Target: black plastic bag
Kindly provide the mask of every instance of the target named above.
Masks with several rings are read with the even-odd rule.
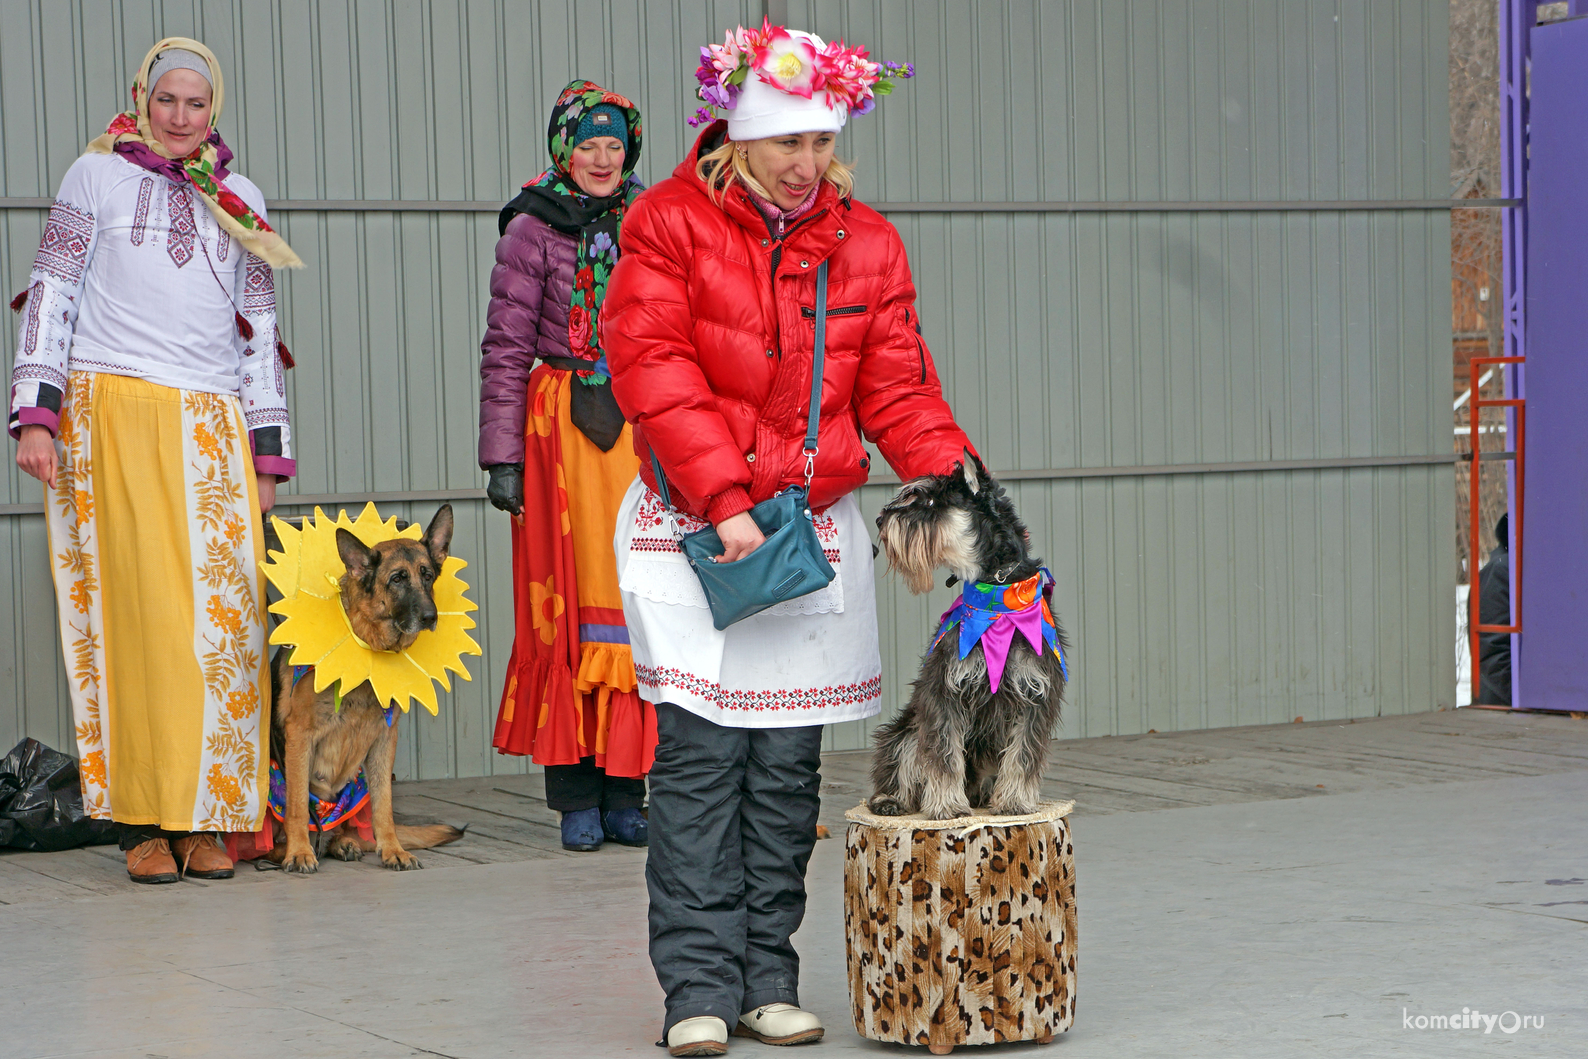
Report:
[[[77,760],[28,737],[0,760],[0,847],[10,846],[27,850],[48,852],[118,842],[114,822],[89,818],[84,809]]]

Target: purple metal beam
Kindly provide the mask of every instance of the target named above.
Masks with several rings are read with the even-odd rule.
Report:
[[[1582,665],[1585,609],[1588,605],[1588,550],[1583,544],[1588,527],[1588,490],[1583,487],[1588,465],[1588,436],[1582,429],[1582,406],[1588,398],[1588,302],[1583,297],[1583,277],[1588,274],[1588,212],[1584,208],[1584,176],[1588,167],[1588,19],[1577,18],[1539,26],[1531,32],[1530,95],[1527,184],[1527,244],[1525,324],[1529,353],[1527,376],[1535,386],[1527,401],[1526,523],[1522,540],[1520,600],[1523,654],[1513,657],[1513,672],[1520,672],[1527,699],[1512,703],[1531,709],[1588,710],[1588,669]]]
[[[1527,74],[1532,26],[1536,24],[1538,0],[1501,0],[1499,27],[1499,71],[1501,143],[1501,193],[1504,198],[1523,199],[1526,193],[1528,111]],[[1504,259],[1503,266],[1504,356],[1526,356],[1524,317],[1525,308],[1526,210],[1525,204],[1502,210]]]

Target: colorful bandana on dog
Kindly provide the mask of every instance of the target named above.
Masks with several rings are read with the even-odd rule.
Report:
[[[1039,655],[1049,646],[1059,659],[1062,674],[1068,679],[1067,668],[1057,626],[1047,601],[1054,580],[1048,570],[1044,569],[1025,581],[1009,586],[978,582],[965,584],[959,601],[944,614],[931,646],[934,650],[953,627],[959,625],[959,658],[964,659],[979,642],[984,651],[991,689],[995,694],[999,690],[1013,636],[1018,630]]]
[[[362,767],[358,774],[340,791],[336,800],[329,802],[320,799],[311,790],[308,795],[310,819],[317,830],[331,830],[359,812],[370,799]],[[286,801],[285,777],[280,764],[273,759],[270,764],[268,806],[271,816],[285,823]]]

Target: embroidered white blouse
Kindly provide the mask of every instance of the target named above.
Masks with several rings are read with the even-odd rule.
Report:
[[[21,316],[12,381],[10,431],[15,438],[24,424],[43,424],[55,433],[69,371],[83,371],[132,376],[172,388],[238,395],[253,444],[257,471],[289,478],[294,473],[283,363],[278,348],[273,273],[266,261],[246,251],[221,227],[191,187],[112,155],[83,155],[68,170],[46,223]],[[226,185],[263,217],[266,209],[258,187],[233,173]],[[252,338],[243,340],[234,321],[239,312],[252,327]]]

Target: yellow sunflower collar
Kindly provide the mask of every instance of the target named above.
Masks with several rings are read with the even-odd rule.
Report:
[[[450,692],[449,669],[465,680],[472,680],[462,662],[462,654],[482,655],[482,649],[466,632],[477,624],[467,615],[479,607],[465,596],[468,587],[457,575],[467,562],[449,555],[433,587],[438,622],[434,631],[422,631],[410,648],[400,652],[376,651],[354,635],[341,603],[339,581],[345,569],[336,546],[336,529],[348,529],[368,547],[395,538],[421,539],[423,531],[417,524],[398,531],[395,517],[382,521],[372,502],[351,522],[344,509],[333,522],[317,506],[301,531],[277,518],[271,519],[283,550],[270,553],[262,570],[283,598],[268,609],[284,618],[269,637],[272,645],[292,645],[291,664],[313,667],[316,694],[337,682],[345,692],[369,681],[380,705],[397,704],[406,712],[412,699],[417,699],[434,715],[439,713],[435,682]]]

